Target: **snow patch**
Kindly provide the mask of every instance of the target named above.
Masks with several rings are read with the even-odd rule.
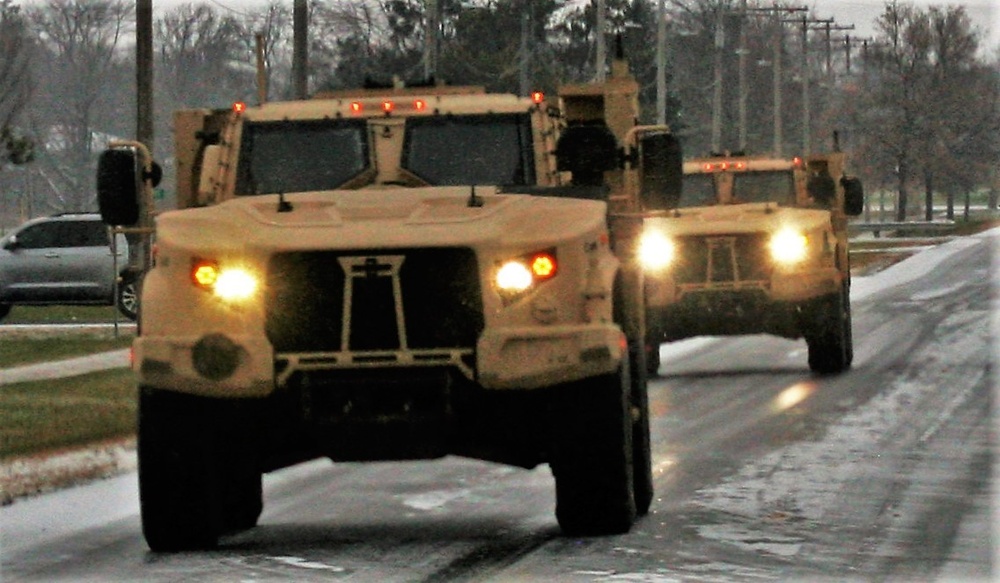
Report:
[[[403,497],[403,504],[408,507],[424,511],[435,510],[443,507],[451,501],[465,497],[469,495],[471,491],[467,489],[462,489],[452,490],[450,489],[427,492]]]

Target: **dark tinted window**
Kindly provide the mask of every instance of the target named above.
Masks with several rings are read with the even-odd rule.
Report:
[[[718,200],[714,178],[712,174],[695,173],[697,174],[686,174],[683,179],[682,193],[679,206],[684,207],[711,206],[717,204]]]
[[[17,235],[17,241],[20,247],[27,249],[49,248],[56,247],[62,233],[62,231],[56,222],[47,222],[29,226],[20,231]]]
[[[366,123],[362,120],[316,120],[312,121],[249,123],[244,125],[236,189],[237,195],[267,194],[285,192],[327,190],[336,188],[360,173],[368,166]]]
[[[505,115],[435,116],[408,119],[402,165],[406,169],[433,185],[461,185],[472,184],[517,185],[534,183],[534,174],[530,119],[526,114]]]
[[[81,221],[59,220],[36,224],[26,228],[19,233],[17,239],[20,246],[27,249],[82,247],[104,247],[109,246],[110,242],[105,225],[99,221]]]
[[[773,202],[790,205],[795,203],[793,175],[791,171],[785,172],[751,172],[734,174],[733,197],[735,202]]]

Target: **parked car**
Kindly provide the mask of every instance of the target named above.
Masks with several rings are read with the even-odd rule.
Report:
[[[6,316],[14,305],[114,305],[128,318],[135,320],[138,306],[137,285],[140,273],[128,266],[128,247],[124,235],[117,234],[114,254],[110,232],[97,213],[66,213],[30,220],[0,240],[0,319]]]

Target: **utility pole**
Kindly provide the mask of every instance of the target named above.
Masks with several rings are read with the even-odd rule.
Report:
[[[714,69],[711,147],[713,153],[721,153],[722,97],[722,61],[725,38],[723,10],[719,9],[716,15],[716,23],[714,39]]]
[[[154,149],[153,87],[152,0],[136,0],[136,54],[137,108],[136,141],[144,144],[150,153]],[[149,236],[133,231],[125,234],[129,247],[128,265],[148,269],[151,264],[151,248]],[[146,196],[141,196],[140,200],[139,229],[152,229],[153,208],[147,208],[154,203]]]
[[[783,127],[782,118],[783,114],[782,95],[782,47],[784,39],[783,21],[780,15],[809,11],[807,7],[803,6],[797,7],[783,7],[775,3],[772,7],[744,7],[745,13],[769,13],[772,17],[772,25],[773,29],[772,46],[773,51],[772,60],[773,75],[772,80],[773,106],[773,155],[777,157],[782,156],[783,144]],[[741,93],[745,93],[745,87],[741,89]]]
[[[833,19],[810,19],[804,15],[801,20],[802,30],[802,53],[800,69],[802,84],[802,97],[803,105],[802,107],[803,155],[809,155],[811,152],[811,114],[809,84],[808,41],[808,34],[811,23],[829,24],[833,22]]]
[[[747,45],[747,0],[743,0],[741,5],[740,18],[740,30],[738,54],[738,72],[739,94],[738,103],[739,129],[738,150],[745,153],[747,149],[747,92],[747,57],[749,51]]]
[[[152,152],[154,137],[153,110],[153,59],[152,36],[152,0],[136,0],[136,60],[137,82],[137,115],[136,140],[142,143]]]
[[[825,31],[826,57],[826,71],[828,76],[833,76],[832,57],[833,50],[831,32],[834,31],[843,31],[852,30],[856,27],[853,24],[849,25],[832,25],[833,19],[824,22],[822,27],[819,27]]]
[[[531,66],[532,56],[529,40],[531,29],[531,15],[528,11],[522,14],[521,25],[521,33],[519,73],[519,95],[523,97],[528,96],[531,90],[530,83],[529,74]]]
[[[306,99],[308,95],[308,13],[307,0],[294,0],[293,5],[293,55],[292,70],[294,99]]]
[[[657,113],[657,124],[662,125],[666,125],[666,60],[666,25],[665,0],[658,0],[657,19],[657,43],[656,60],[657,74],[656,81]]]
[[[600,83],[605,81],[606,75],[605,71],[607,58],[606,57],[606,41],[605,37],[606,25],[606,11],[605,0],[596,0],[596,6],[595,38],[596,42],[595,69],[595,81]]]
[[[425,6],[427,14],[425,31],[424,62],[424,78],[429,81],[436,75],[439,55],[440,4],[438,0],[426,0]]]

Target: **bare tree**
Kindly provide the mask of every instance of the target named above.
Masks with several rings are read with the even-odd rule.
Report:
[[[26,24],[18,6],[14,5],[12,0],[0,0],[0,146],[4,150],[0,159],[15,164],[20,164],[30,161],[33,156],[33,143],[16,128],[19,117],[31,98],[33,89],[29,66],[31,45]]]
[[[46,137],[45,149],[40,169],[43,180],[52,189],[50,205],[57,210],[90,210],[94,208],[93,171],[96,150],[101,147],[99,129],[124,135],[134,133],[134,116],[121,114],[134,104],[134,79],[131,56],[120,51],[130,36],[134,4],[125,0],[51,0],[30,9],[26,12],[42,47],[35,65],[40,72],[39,82],[44,97],[35,112]]]

